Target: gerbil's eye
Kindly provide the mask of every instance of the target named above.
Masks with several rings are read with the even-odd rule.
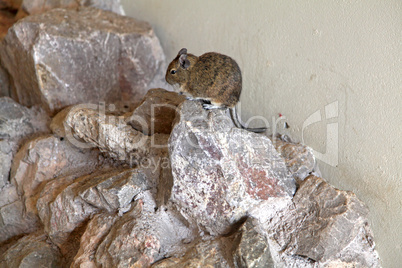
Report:
[[[176,70],[172,69],[170,72],[171,74],[175,74],[176,72]]]

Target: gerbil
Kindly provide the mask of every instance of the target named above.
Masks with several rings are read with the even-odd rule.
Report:
[[[198,57],[192,54],[187,54],[187,49],[183,48],[179,52],[175,59],[169,64],[165,78],[168,83],[172,85],[175,89],[190,99],[199,99],[204,101],[203,107],[206,109],[222,109],[229,108],[232,119],[236,126],[245,129],[255,132],[264,132],[267,128],[245,128],[238,118],[235,108],[240,98],[242,87],[242,78],[240,69],[237,63],[231,58],[225,55],[213,52],[206,53]]]

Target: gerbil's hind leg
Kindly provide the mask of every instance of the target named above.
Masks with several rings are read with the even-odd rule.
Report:
[[[226,109],[226,107],[213,105],[214,104],[208,104],[204,103],[203,106],[203,108],[207,110],[218,109]]]
[[[203,104],[203,108],[207,110],[217,109],[221,109],[223,110],[227,108],[226,106],[219,103],[212,102],[206,101],[204,99]]]

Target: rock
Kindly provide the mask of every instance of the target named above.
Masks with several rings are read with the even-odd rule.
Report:
[[[0,254],[0,267],[46,267],[61,267],[62,257],[57,247],[49,243],[45,234],[39,232],[39,233],[32,234],[24,237],[20,239],[4,253]]]
[[[10,184],[6,184],[1,190],[0,199],[0,208],[8,204],[10,204],[18,200],[19,199],[15,185]]]
[[[133,198],[143,190],[150,188],[149,183],[152,179],[151,170],[139,169],[135,169],[121,170],[117,169],[108,172],[102,171],[89,175],[78,178],[70,177],[59,178],[48,183],[44,188],[37,202],[37,206],[40,218],[44,225],[46,231],[54,243],[60,246],[68,240],[70,233],[83,224],[93,215],[103,211],[111,213],[124,212],[130,209],[130,204]]]
[[[131,113],[127,117],[126,122],[135,129],[147,135],[152,135],[155,133],[159,133],[170,134],[172,129],[172,124],[177,114],[177,106],[185,100],[185,97],[174,92],[171,92],[161,88],[158,88],[149,90],[140,105]]]
[[[7,97],[0,98],[0,190],[9,180],[9,176],[12,160],[18,148],[24,141],[37,135],[50,132],[48,126],[50,119],[42,110],[37,107],[33,107],[29,109],[19,104]]]
[[[121,15],[125,15],[125,13],[122,6],[120,2],[122,1],[118,0],[79,0],[80,5],[82,6],[95,7],[104,10],[111,11],[113,12]]]
[[[0,99],[0,139],[15,139],[19,140],[23,138],[33,137],[28,135],[30,135],[35,133],[39,134],[48,133],[49,129],[48,125],[51,121],[44,111],[37,107],[28,108],[21,105],[17,103],[9,97],[4,97]]]
[[[298,256],[310,260],[312,268],[315,262],[320,265],[327,263],[335,263],[340,260],[360,267],[367,267],[366,264],[374,265],[368,267],[379,267],[378,254],[373,254],[374,248],[371,235],[367,230],[367,208],[356,197],[353,193],[338,190],[329,185],[321,178],[314,176],[309,176],[303,182],[293,198],[293,205],[278,213],[277,217],[268,220],[264,225],[273,244],[277,246],[276,250],[282,259],[287,259],[289,255],[294,258]],[[291,265],[288,258],[286,265]]]
[[[256,230],[257,226],[253,223],[254,219],[248,218],[240,227],[238,230],[229,236],[224,236],[205,241],[199,240],[187,245],[188,250],[184,256],[180,257],[173,257],[162,260],[152,265],[153,268],[164,268],[206,267],[274,267],[270,253],[267,238]]]
[[[83,149],[77,148],[65,140],[61,140],[52,136],[48,135],[34,139],[27,143],[19,150],[14,159],[11,171],[11,177],[12,181],[17,187],[19,195],[24,197],[27,200],[39,193],[46,182],[58,177],[70,175],[78,176],[90,173],[97,169],[100,166],[107,163],[102,158],[99,151],[95,149]],[[35,203],[27,204],[27,208],[31,208],[35,207]]]
[[[70,267],[72,268],[89,267],[96,267],[96,264],[94,260],[94,255],[98,246],[109,232],[111,228],[119,217],[118,215],[114,214],[103,213],[101,214],[96,214],[90,221],[87,226],[85,231],[81,237],[80,242],[79,249]]]
[[[59,8],[68,8],[91,7],[95,7],[103,10],[110,11],[114,12],[121,15],[125,15],[122,7],[119,0],[17,0],[20,2],[22,1],[22,5],[18,15],[20,18],[24,16],[38,14],[43,13],[52,9]]]
[[[286,141],[286,139],[282,139],[279,137],[275,137],[272,141],[278,153],[284,158],[286,165],[288,169],[296,180],[303,180],[313,172],[315,168],[316,164],[315,158],[313,152],[311,148],[305,145],[291,142],[292,141]]]
[[[21,104],[28,106],[35,104],[41,104],[51,115],[67,106],[80,103],[119,102],[125,102],[130,103],[139,102],[146,93],[148,87],[161,81],[165,70],[165,58],[158,39],[148,23],[94,8],[80,8],[75,10],[55,9],[42,14],[29,16],[17,22],[9,31],[0,48],[0,54],[3,64],[14,80],[16,93]]]
[[[184,245],[182,241],[193,240],[192,231],[181,222],[177,218],[170,210],[160,209],[156,209],[156,204],[150,192],[146,191],[142,195],[132,210],[124,215],[118,220],[113,225],[109,232],[97,248],[94,259],[98,267],[149,267],[152,263],[165,257],[183,253]]]
[[[9,79],[9,75],[5,69],[0,65],[0,97],[10,97],[12,93],[12,87]],[[4,37],[5,35],[7,33],[4,33]],[[1,36],[0,36],[1,39],[3,37]],[[7,27],[6,32],[8,29]],[[1,13],[0,16],[1,18]],[[1,21],[0,23],[1,25]],[[1,35],[1,31],[0,33]]]
[[[267,239],[264,235],[259,233],[256,229],[258,224],[253,223],[252,218],[248,218],[238,232],[236,240],[240,240],[238,245],[234,252],[233,256],[234,260],[235,267],[251,267],[255,268],[274,267],[274,262],[271,256],[270,251],[269,245]]]
[[[36,215],[32,213],[26,212],[24,204],[20,199],[16,201],[5,205],[0,208],[0,243],[4,242],[13,237],[23,234],[27,234],[36,231],[40,229],[41,225]]]
[[[212,111],[205,111],[199,102],[187,101],[180,106],[180,117],[172,132],[169,142],[169,150],[174,181],[171,199],[184,216],[191,222],[195,222],[201,229],[213,235],[227,233],[230,229],[232,224],[238,221],[256,207],[265,201],[276,198],[280,199],[285,197],[290,198],[295,193],[295,181],[289,175],[284,162],[267,137],[241,129],[235,128],[230,118],[222,110]]]
[[[0,140],[0,193],[2,192],[1,188],[8,184],[9,180],[9,175],[11,167],[13,156],[15,153],[17,146],[18,145],[14,142],[6,140]]]
[[[210,267],[229,268],[234,267],[232,263],[227,259],[225,244],[224,246],[219,238],[215,240],[205,241],[198,242],[195,246],[191,247],[189,251],[181,258],[176,257],[172,258],[165,259],[156,263],[150,267],[154,268],[169,268],[204,267]]]
[[[41,227],[37,211],[36,204],[38,196],[45,184],[59,176],[67,176],[73,174],[72,176],[89,173],[97,169],[101,165],[106,165],[107,163],[101,156],[99,150],[82,150],[74,147],[66,141],[62,141],[52,136],[48,135],[33,139],[23,146],[14,157],[10,174],[12,186],[16,189],[18,196],[18,200],[0,209],[2,217],[8,219],[6,223],[2,226],[0,234],[0,242],[20,234],[30,233]],[[8,211],[6,215],[4,211]]]
[[[62,111],[60,116],[57,114],[52,123],[52,130],[60,135],[64,135],[70,142],[81,147],[95,146],[113,158],[130,164],[131,166],[141,164],[141,160],[154,162],[167,154],[166,146],[169,136],[164,134],[156,134],[152,136],[145,135],[141,132],[135,130],[124,122],[124,118],[115,116],[107,115],[94,109],[82,107],[84,105],[76,105],[78,106],[67,108],[67,111]]]
[[[360,229],[357,236],[353,239],[351,243],[325,263],[321,266],[328,267],[381,267],[380,262],[379,255],[375,249],[375,245],[372,233],[367,223],[360,227]]]

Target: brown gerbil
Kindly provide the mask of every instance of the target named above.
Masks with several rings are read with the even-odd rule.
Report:
[[[187,54],[187,49],[183,48],[179,52],[175,59],[169,65],[165,77],[167,82],[172,85],[175,89],[190,99],[199,99],[204,101],[203,106],[206,109],[213,109],[218,108],[222,109],[229,108],[232,119],[237,127],[256,132],[264,132],[267,128],[245,128],[238,118],[234,108],[239,101],[242,89],[242,78],[240,69],[237,63],[231,58],[225,55],[213,52],[206,53],[198,57],[192,54]]]

